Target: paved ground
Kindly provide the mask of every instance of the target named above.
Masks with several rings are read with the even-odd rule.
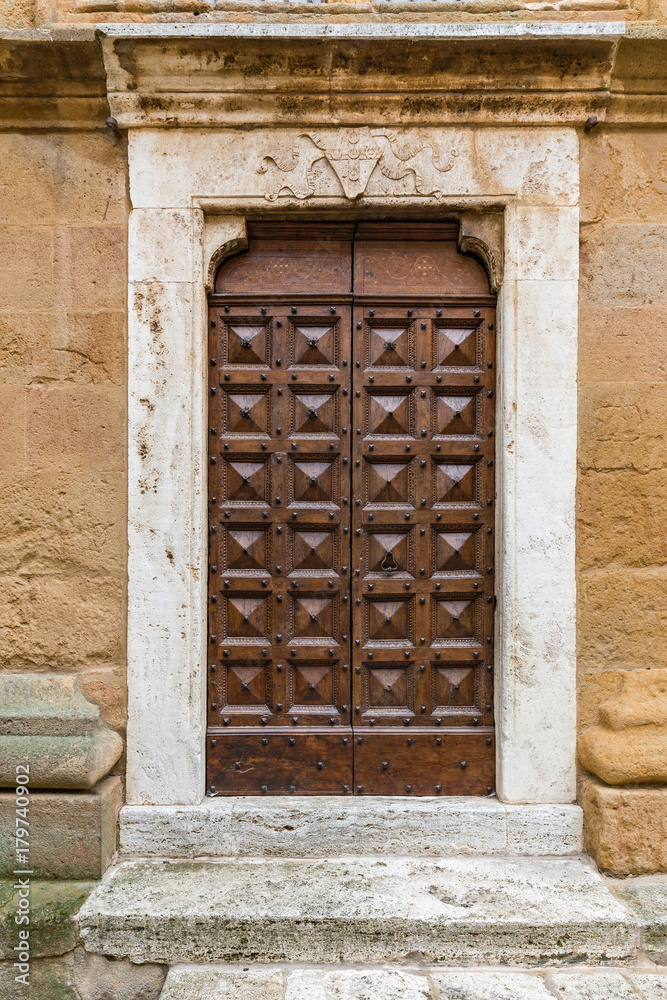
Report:
[[[667,1000],[667,970],[617,971],[544,971],[537,973],[522,971],[461,971],[428,969],[400,970],[377,968],[315,969],[203,966],[183,966],[171,968],[160,1000],[305,1000]]]

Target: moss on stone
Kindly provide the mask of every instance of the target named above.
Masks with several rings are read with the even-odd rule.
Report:
[[[96,883],[79,881],[32,881],[30,887],[30,950],[32,958],[61,955],[74,948],[77,942],[78,932],[75,917]],[[0,958],[10,959],[13,946],[17,943],[19,928],[13,919],[18,910],[19,894],[15,881],[1,880],[0,885]]]

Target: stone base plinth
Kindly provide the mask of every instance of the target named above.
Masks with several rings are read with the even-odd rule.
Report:
[[[584,839],[586,848],[593,856],[600,867],[619,875],[667,872],[667,787],[611,787],[593,778],[585,779],[581,792],[581,801],[584,811]]]
[[[36,791],[30,793],[29,818],[31,835],[30,842],[30,865],[34,879],[98,879],[110,864],[116,848],[116,823],[122,800],[122,785],[119,777],[110,777],[99,782],[90,791],[72,792],[56,792]],[[16,813],[16,795],[12,792],[1,792],[0,797],[0,878],[11,878],[16,867],[15,833]]]

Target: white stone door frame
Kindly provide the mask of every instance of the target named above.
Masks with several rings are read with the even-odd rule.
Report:
[[[207,537],[207,286],[219,260],[244,246],[246,218],[299,212],[313,218],[375,216],[434,219],[471,209],[504,212],[503,279],[498,295],[497,578],[496,667],[497,787],[500,800],[509,803],[567,803],[575,800],[575,509],[578,256],[578,136],[571,128],[423,129],[424,142],[452,154],[450,166],[421,178],[438,182],[438,192],[415,194],[415,177],[393,182],[376,170],[360,198],[347,197],[324,154],[316,166],[313,190],[300,199],[275,184],[282,177],[268,153],[284,165],[301,134],[298,129],[145,129],[129,130],[130,175],[128,376],[129,390],[128,465],[128,687],[127,800],[130,805],[197,805],[205,796]],[[318,129],[325,137],[340,130]]]

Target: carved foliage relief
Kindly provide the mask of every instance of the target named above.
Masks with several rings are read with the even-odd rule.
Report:
[[[437,199],[442,196],[443,177],[454,165],[459,154],[457,148],[442,149],[430,131],[419,129],[399,130],[362,127],[299,132],[288,155],[276,151],[266,154],[258,167],[258,172],[266,175],[265,199],[271,201],[290,196],[302,200],[337,192],[330,182],[335,178],[346,199],[354,201],[378,186],[378,192],[387,195],[420,195]]]

